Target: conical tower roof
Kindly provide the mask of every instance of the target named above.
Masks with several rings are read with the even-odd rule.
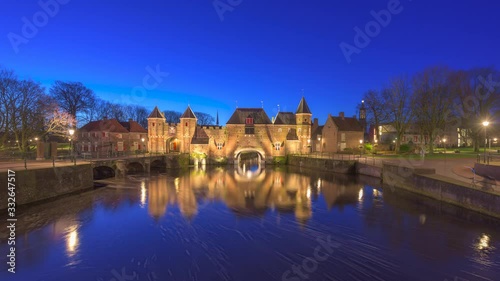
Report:
[[[187,108],[180,118],[192,118],[196,119],[196,117],[194,113],[191,109],[189,105]]]
[[[163,114],[158,108],[156,105],[155,107],[151,113],[148,117],[149,118],[165,118]]]
[[[296,114],[306,113],[307,114],[312,114],[304,97],[303,96],[300,102],[296,111]]]

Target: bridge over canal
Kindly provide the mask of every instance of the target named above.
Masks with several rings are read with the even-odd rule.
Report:
[[[146,156],[135,156],[115,158],[87,159],[86,161],[91,163],[93,170],[94,178],[100,178],[113,176],[117,178],[123,178],[128,174],[135,173],[150,172],[152,168],[166,168],[166,155],[150,155]]]

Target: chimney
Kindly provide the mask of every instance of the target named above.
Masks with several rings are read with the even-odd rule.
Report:
[[[318,127],[318,118],[314,118],[313,126]]]
[[[341,119],[344,120],[344,112],[339,112],[339,117],[343,118]]]
[[[134,119],[130,118],[129,117],[128,122],[132,122],[133,120]]]

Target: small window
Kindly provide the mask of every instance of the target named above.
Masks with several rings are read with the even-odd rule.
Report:
[[[152,123],[152,127],[156,126],[155,125],[155,123]]]
[[[247,116],[245,124],[246,123],[247,125],[251,125],[255,123],[254,122],[253,118],[249,117],[248,118]]]
[[[223,143],[219,143],[221,142],[217,143],[217,149],[220,150],[223,148]]]
[[[187,123],[186,121],[185,126],[188,126],[188,122]]]
[[[281,149],[281,143],[277,142],[276,144],[275,142],[275,150],[280,151]]]

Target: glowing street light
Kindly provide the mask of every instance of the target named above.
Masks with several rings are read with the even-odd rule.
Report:
[[[484,163],[486,163],[486,147],[488,142],[487,135],[487,127],[489,124],[489,122],[487,121],[485,121],[481,124],[483,124],[485,131],[485,137],[484,154]]]
[[[488,143],[487,130],[487,126],[489,125],[489,121],[485,121],[481,124],[483,124],[485,131],[485,137],[484,154],[484,163],[486,163],[486,147]]]
[[[320,155],[322,153],[322,149],[321,136],[318,136],[318,140],[320,143],[319,142],[320,146]]]
[[[72,149],[73,151],[72,146],[72,138],[75,132],[75,130],[73,129],[69,129],[69,132],[68,130],[70,137],[70,155],[74,154],[71,152],[73,152]]]

